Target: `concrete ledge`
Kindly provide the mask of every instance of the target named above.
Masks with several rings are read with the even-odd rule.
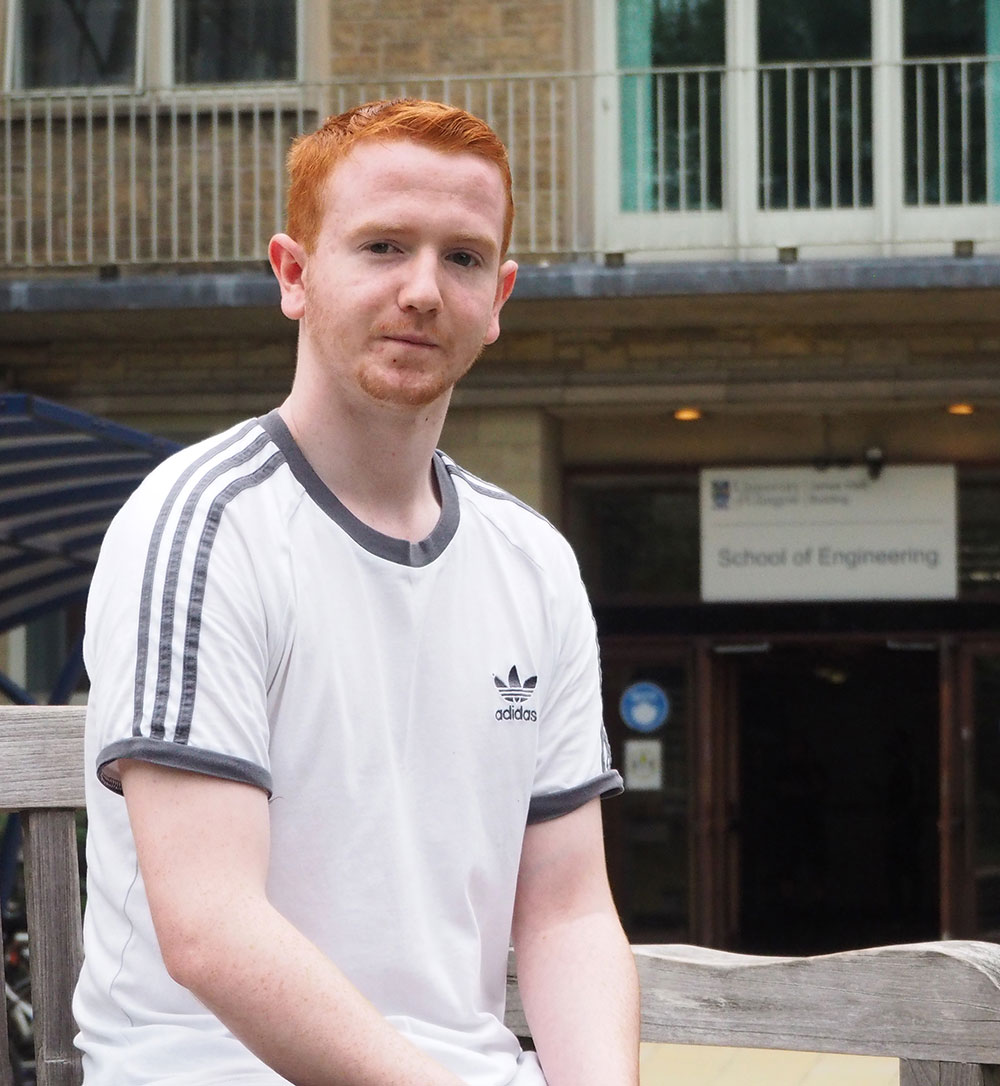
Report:
[[[516,295],[518,301],[628,298],[705,295],[790,294],[823,291],[856,292],[934,289],[956,290],[1000,288],[1000,255],[968,258],[896,258],[832,261],[766,262],[703,262],[637,263],[612,268],[590,262],[547,266],[525,265],[520,270]],[[121,275],[115,278],[52,276],[40,272],[37,277],[0,281],[0,314],[189,309],[233,309],[277,306],[278,288],[268,269],[239,271],[164,272]]]
[[[518,299],[543,299],[631,297],[707,294],[756,294],[831,291],[865,291],[931,289],[960,289],[1000,287],[1000,257],[961,258],[894,258],[834,261],[806,260],[788,264],[773,262],[677,262],[607,267],[595,264],[566,264],[548,267],[525,266],[519,274],[517,293]]]

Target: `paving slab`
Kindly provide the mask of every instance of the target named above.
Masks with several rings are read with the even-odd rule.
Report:
[[[892,1058],[831,1055],[814,1053],[778,1052],[749,1049],[704,1047],[688,1045],[642,1044],[640,1058],[640,1086],[899,1086],[899,1060]]]

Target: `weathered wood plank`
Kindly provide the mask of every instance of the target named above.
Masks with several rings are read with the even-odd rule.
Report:
[[[975,1064],[961,1064],[932,1061],[920,1061],[900,1060],[900,1086],[1000,1086],[1000,1067]]]
[[[634,947],[643,991],[643,1037],[655,1041],[844,1053],[975,1064],[1000,1064],[1000,944],[949,941],[872,949],[808,958],[764,958],[683,946],[640,946]]]
[[[80,1056],[72,1043],[76,1030],[71,1007],[72,995],[83,959],[80,884],[77,854],[75,815],[72,810],[45,810],[25,812],[24,824],[25,891],[27,911],[36,1059],[37,1086],[78,1086],[82,1079]]]
[[[84,804],[83,735],[85,708],[78,706],[40,707],[2,706],[0,710],[0,747],[2,754],[0,777],[0,810],[17,810],[35,808],[81,808]]]

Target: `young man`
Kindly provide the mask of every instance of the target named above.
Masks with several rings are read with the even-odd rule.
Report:
[[[603,734],[594,625],[572,553],[548,522],[435,451],[453,386],[499,332],[499,313],[514,284],[516,265],[505,259],[511,224],[510,176],[503,147],[486,125],[458,109],[410,101],[374,103],[328,121],[290,152],[289,232],[271,239],[270,254],[286,316],[300,323],[297,367],[291,393],[278,410],[182,452],[148,477],[110,528],[91,590],[85,652],[91,680],[87,743],[90,830],[86,957],[75,1003],[88,1086],[262,1086],[273,1083],[450,1086],[633,1086],[637,1081],[637,991],[632,959],[608,893],[598,797],[620,789]],[[523,1054],[502,1022],[507,948],[512,938],[537,1054]]]

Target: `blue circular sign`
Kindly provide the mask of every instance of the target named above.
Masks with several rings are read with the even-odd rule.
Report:
[[[666,722],[670,709],[670,703],[667,694],[657,683],[642,681],[633,684],[626,688],[620,699],[619,710],[622,719],[627,726],[636,731],[646,733],[655,731]]]

